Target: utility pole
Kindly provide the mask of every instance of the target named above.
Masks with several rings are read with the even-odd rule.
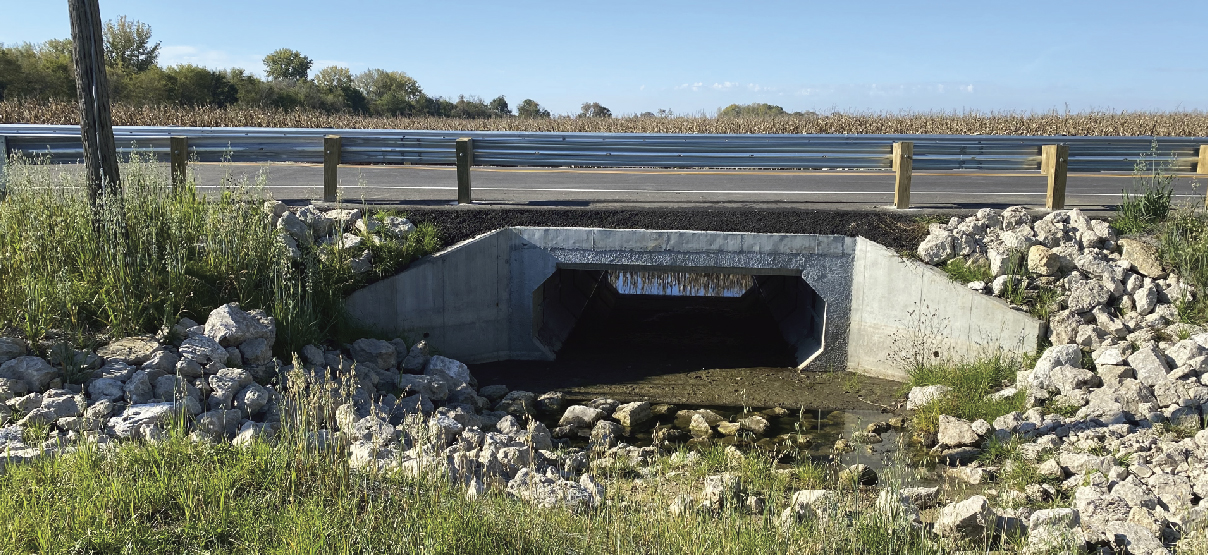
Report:
[[[79,99],[80,122],[89,199],[95,209],[98,196],[103,192],[120,189],[120,181],[110,108],[109,87],[104,60],[102,28],[98,0],[68,0],[71,25],[76,86]]]

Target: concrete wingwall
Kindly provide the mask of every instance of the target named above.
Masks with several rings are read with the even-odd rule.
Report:
[[[1013,309],[1000,299],[972,291],[962,284],[954,282],[942,271],[915,260],[905,259],[893,251],[872,241],[861,238],[857,245],[852,284],[852,306],[849,332],[848,370],[900,381],[908,380],[904,359],[933,357],[938,352],[940,356],[967,360],[995,352],[1022,354],[1035,351],[1042,331],[1042,323],[1028,314]]]
[[[902,337],[908,337],[920,313],[935,314],[943,321],[954,354],[964,355],[991,344],[1022,351],[1035,347],[1040,323],[998,301],[951,282],[942,272],[899,257],[893,251],[865,239],[837,236],[570,228],[516,228],[499,230],[471,239],[413,264],[403,272],[354,292],[346,301],[346,310],[357,325],[385,336],[401,336],[413,341],[424,337],[436,351],[471,364],[505,359],[552,360],[557,354],[536,337],[550,311],[542,307],[545,282],[560,270],[637,270],[732,273],[800,277],[817,296],[809,318],[817,336],[799,338],[799,367],[814,370],[848,370],[900,380],[906,375],[890,363]]]

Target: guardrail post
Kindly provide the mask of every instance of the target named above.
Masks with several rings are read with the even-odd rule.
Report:
[[[1042,145],[1042,173],[1048,177],[1048,183],[1046,201],[1046,208],[1053,210],[1064,209],[1069,151],[1068,145],[1061,144],[1057,145]]]
[[[1200,145],[1197,167],[1197,173],[1203,175],[1208,175],[1208,145]],[[3,138],[0,136],[0,145],[3,145]],[[2,165],[1,161],[0,165]]]
[[[326,135],[324,138],[324,185],[323,200],[326,202],[334,202],[337,200],[338,170],[341,154],[341,137],[337,135]]]
[[[473,164],[473,151],[471,138],[458,138],[455,143],[456,153],[456,160],[458,191],[458,204],[467,204],[472,202],[471,188],[470,169]]]
[[[172,136],[170,139],[170,155],[171,177],[173,187],[180,187],[185,183],[188,157],[188,138],[185,136]]]
[[[892,166],[895,173],[895,189],[894,206],[898,209],[905,209],[910,207],[910,191],[912,175],[913,141],[893,142]]]
[[[7,182],[6,177],[7,149],[5,136],[0,135],[0,197],[1,199],[6,191]]]

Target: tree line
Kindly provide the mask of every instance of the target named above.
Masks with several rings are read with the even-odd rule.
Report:
[[[513,109],[502,95],[488,101],[476,96],[460,95],[455,99],[427,95],[417,81],[404,72],[372,68],[355,75],[346,67],[330,66],[312,72],[313,60],[294,49],[281,48],[264,57],[264,79],[241,68],[212,69],[191,64],[159,66],[160,42],[152,42],[151,26],[122,16],[103,25],[105,56],[113,101],[134,106],[157,105],[266,108],[285,111],[308,110],[332,114],[479,119],[515,117],[524,118],[552,118],[551,112],[533,99],[524,99]],[[76,97],[71,39],[57,39],[35,44],[0,45],[0,100],[13,99],[73,101]],[[779,106],[757,103],[744,105],[734,104],[718,110],[717,117],[766,117],[815,115],[811,112],[787,112]],[[613,111],[597,102],[584,102],[577,118],[611,118]],[[643,113],[638,117],[674,117],[668,109]]]
[[[487,101],[475,96],[459,96],[456,100],[425,94],[417,81],[403,72],[373,68],[355,75],[347,67],[329,66],[312,73],[312,60],[294,49],[282,48],[264,57],[265,79],[240,68],[212,69],[191,64],[159,66],[160,42],[152,42],[150,25],[121,16],[104,24],[105,61],[111,88],[111,98],[116,102],[137,105],[176,105],[190,107],[211,106],[218,107],[239,106],[287,110],[314,110],[329,113],[348,113],[390,116],[429,116],[475,119],[501,117],[550,118],[550,112],[532,99],[525,99],[513,111],[503,95]],[[76,97],[71,39],[57,39],[35,44],[0,45],[0,99],[72,100]],[[584,103],[584,117],[608,117],[611,113],[597,103]]]

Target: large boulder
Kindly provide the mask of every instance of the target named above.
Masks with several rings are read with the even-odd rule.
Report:
[[[440,378],[446,381],[450,389],[456,389],[468,383],[471,387],[476,387],[477,383],[466,365],[456,360],[437,355],[431,358],[424,370],[424,375],[433,376]]]
[[[214,362],[221,362],[225,364],[229,354],[223,346],[213,338],[204,335],[191,337],[183,341],[178,351],[183,359],[190,360],[204,366]]]
[[[946,262],[955,255],[955,244],[953,235],[949,232],[945,230],[939,229],[931,232],[920,244],[917,250],[920,259],[928,264],[937,265]]]
[[[119,339],[108,344],[97,350],[97,355],[111,361],[115,359],[133,365],[139,365],[148,361],[161,345],[154,337],[146,336],[136,336]]]
[[[376,339],[364,338],[354,342],[351,347],[351,353],[354,360],[359,363],[369,363],[383,369],[395,368],[398,363],[396,349],[390,342]]]
[[[160,427],[170,420],[175,411],[176,404],[169,402],[162,403],[142,404],[131,405],[127,407],[117,416],[110,418],[107,423],[108,432],[120,438],[126,438],[145,437],[151,429]]]
[[[1080,346],[1069,344],[1059,344],[1047,348],[1037,362],[1034,368],[1034,372],[1046,371],[1054,369],[1061,366],[1069,366],[1081,368],[1082,352]]]
[[[938,433],[938,442],[940,446],[949,447],[955,447],[976,446],[980,441],[980,436],[973,428],[972,423],[966,420],[942,414],[939,418]]]
[[[25,355],[27,350],[24,341],[17,339],[4,337],[0,337],[0,364],[21,356]]]
[[[559,421],[559,427],[564,426],[570,426],[578,428],[590,428],[597,422],[604,417],[604,412],[598,409],[591,408],[583,405],[571,405],[564,413]]]
[[[1151,387],[1169,379],[1170,368],[1162,351],[1152,345],[1138,350],[1126,358],[1128,363],[1133,368],[1139,381]]]
[[[940,509],[935,522],[934,530],[939,536],[966,541],[974,541],[981,540],[993,533],[997,518],[988,501],[984,496],[976,495],[963,501],[950,504]]]
[[[907,410],[916,410],[930,403],[939,399],[952,390],[951,387],[944,385],[931,385],[927,386],[914,387],[909,391],[907,402]]]
[[[601,493],[587,475],[578,483],[566,480],[558,480],[524,467],[519,470],[506,487],[508,493],[542,508],[564,508],[573,512],[581,512],[596,507],[601,501]],[[587,482],[591,487],[585,486],[583,482]]]
[[[1167,273],[1163,270],[1156,247],[1134,239],[1120,239],[1119,244],[1122,248],[1122,258],[1128,261],[1136,272],[1154,279],[1161,279],[1166,277]]]
[[[47,389],[51,381],[60,376],[60,372],[43,359],[39,357],[29,356],[21,356],[0,364],[0,378],[18,379],[24,381],[32,391],[43,391]]]
[[[229,303],[212,311],[205,324],[205,336],[217,341],[222,347],[236,346],[250,339],[257,338],[264,339],[270,347],[275,341],[275,323],[272,317],[266,315],[261,311],[246,312],[236,303]]]
[[[621,425],[628,427],[638,426],[648,421],[652,418],[651,406],[649,402],[642,401],[624,404],[617,407],[613,412],[612,417],[618,421]]]

